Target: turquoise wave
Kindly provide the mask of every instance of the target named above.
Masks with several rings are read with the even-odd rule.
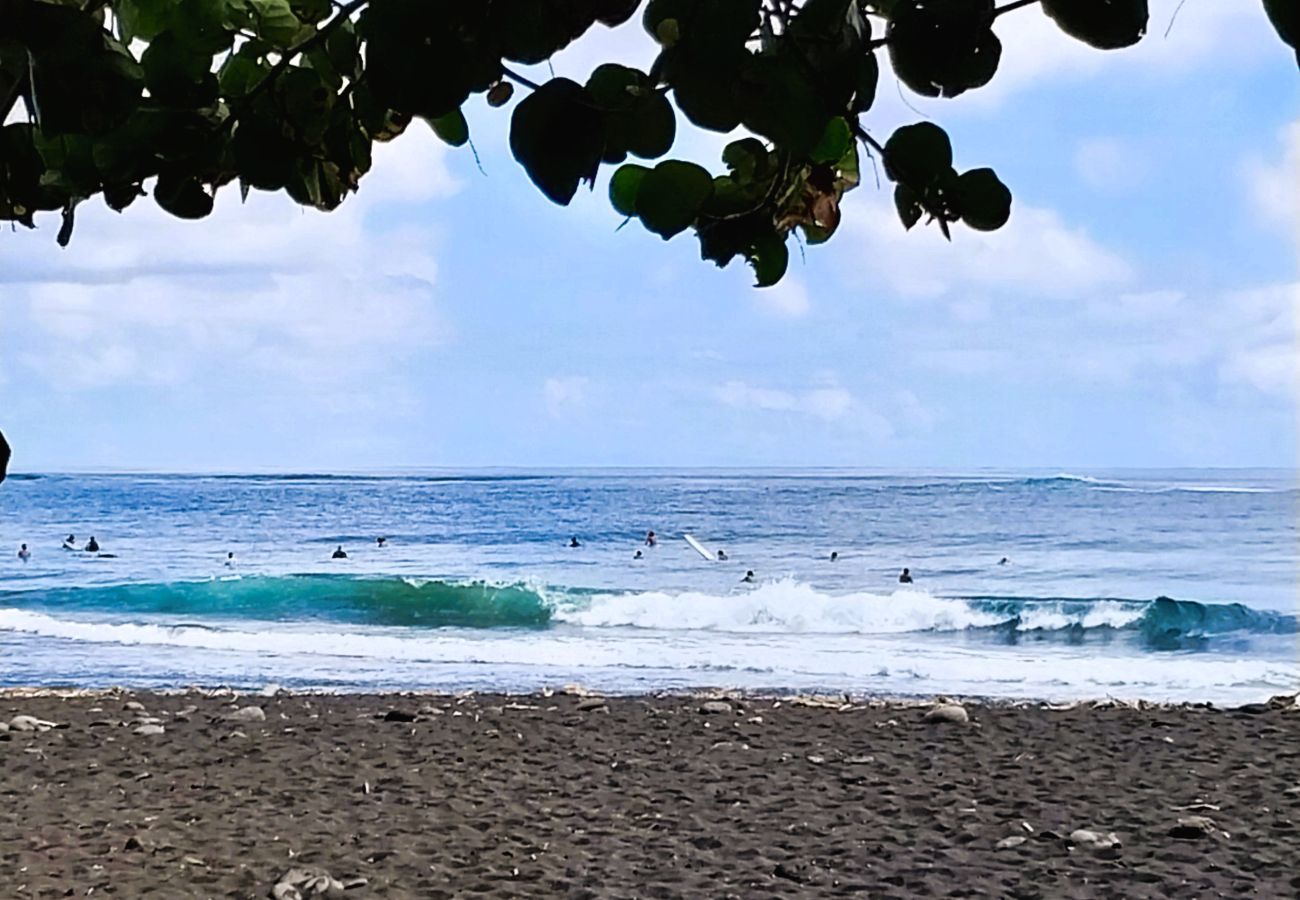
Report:
[[[498,586],[482,582],[458,583],[395,578],[355,578],[330,575],[243,577],[219,580],[0,593],[0,606],[35,607],[50,611],[106,612],[174,616],[213,617],[289,621],[316,620],[380,626],[497,628],[543,628],[550,622],[551,608],[539,593],[521,585]]]
[[[663,629],[745,629],[759,620],[770,624],[789,623],[792,631],[968,632],[1073,639],[1089,635],[1124,634],[1155,650],[1193,648],[1201,640],[1237,634],[1296,635],[1297,616],[1231,604],[1212,604],[1161,597],[1155,600],[1000,597],[934,598],[916,593],[827,595],[792,582],[764,585],[759,592],[720,596],[621,593],[572,588],[537,589],[528,585],[336,575],[246,576],[218,580],[0,592],[0,606],[56,613],[102,613],[166,617],[172,620],[237,619],[275,621],[322,621],[375,626],[543,629],[559,622],[593,628],[617,625]]]

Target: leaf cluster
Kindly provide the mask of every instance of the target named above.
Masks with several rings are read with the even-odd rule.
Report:
[[[952,98],[987,84],[997,72],[1002,46],[995,30],[1001,14],[1035,4],[1067,34],[1104,50],[1136,43],[1147,30],[1147,0],[919,0],[312,0],[0,0],[0,122],[0,217],[30,226],[43,210],[62,213],[61,244],[71,237],[76,205],[98,195],[119,212],[150,192],[155,203],[181,219],[207,216],[221,187],[285,192],[303,206],[332,210],[357,188],[370,167],[374,141],[393,140],[420,118],[452,147],[469,143],[466,101],[480,93],[492,108],[512,105],[509,142],[512,153],[544,196],[564,205],[611,164],[610,200],[617,211],[666,239],[693,230],[704,258],[724,267],[739,257],[753,266],[760,287],[777,283],[786,271],[791,233],[811,245],[831,239],[840,224],[844,196],[859,185],[864,153],[876,156],[893,185],[897,214],[907,229],[926,219],[948,236],[956,222],[981,231],[1000,228],[1011,216],[1012,194],[989,167],[957,170],[948,134],[930,121],[904,126],[880,143],[862,120],[872,110],[883,57],[903,84],[922,96]],[[543,62],[597,26],[616,27],[638,16],[660,51],[647,72],[613,61],[598,66],[583,83],[557,76],[537,85],[514,68]],[[683,126],[737,135],[726,147],[719,172],[667,156]],[[1294,0],[1262,0],[1278,32],[1294,48],[1300,29]]]

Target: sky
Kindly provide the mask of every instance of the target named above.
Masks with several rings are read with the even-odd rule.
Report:
[[[1033,5],[999,19],[1003,64],[991,85],[949,101],[911,96],[886,69],[866,127],[883,139],[894,127],[932,116],[952,134],[958,169],[992,165],[1016,195],[1010,224],[992,235],[955,227],[951,245],[932,227],[905,232],[872,175],[845,200],[845,221],[831,243],[794,253],[782,285],[757,291],[746,266],[703,263],[689,233],[667,243],[609,209],[604,178],[565,210],[546,201],[508,154],[508,114],[472,97],[467,109],[476,150],[444,148],[420,122],[378,152],[359,193],[332,214],[300,209],[285,197],[224,189],[211,218],[183,223],[142,200],[119,216],[96,201],[81,206],[71,246],[56,246],[57,215],[36,230],[0,233],[0,425],[15,448],[14,470],[348,471],[414,467],[717,466],[830,466],[924,468],[1294,467],[1297,453],[1297,312],[1300,308],[1300,76],[1255,0],[1185,0],[1152,0],[1151,32],[1136,48],[1104,54],[1069,39]],[[656,50],[635,20],[613,32],[600,26],[551,62],[556,73],[582,80],[602,60],[648,66]],[[718,154],[729,138],[680,125],[675,155],[721,170]]]

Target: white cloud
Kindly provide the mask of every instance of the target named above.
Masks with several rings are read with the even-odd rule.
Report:
[[[887,286],[907,297],[935,298],[974,287],[1049,297],[1073,298],[1105,286],[1125,283],[1133,274],[1126,260],[1095,242],[1083,229],[1066,225],[1056,212],[1016,203],[1009,223],[996,232],[978,232],[959,225],[953,228],[953,241],[946,242],[935,227],[919,225],[905,232],[884,190],[871,197],[867,186],[846,205],[845,231],[863,244],[862,255],[871,264],[854,268],[865,277],[883,279]]]
[[[230,382],[242,377],[304,396],[363,397],[377,388],[369,379],[394,374],[394,362],[446,338],[449,331],[434,305],[436,236],[428,226],[369,222],[372,210],[400,216],[408,203],[442,197],[457,189],[436,138],[416,128],[396,141],[376,148],[376,169],[363,179],[361,191],[329,215],[301,208],[284,197],[255,192],[242,204],[236,187],[220,192],[213,215],[197,224],[170,218],[145,197],[120,217],[89,203],[67,250],[56,248],[48,227],[22,237],[31,249],[3,273],[6,298],[29,317],[20,360],[59,389],[74,390],[121,384],[176,384],[217,375]]]
[[[548,414],[553,418],[562,418],[584,407],[587,401],[590,379],[583,376],[565,376],[547,378],[543,386],[543,401]]]
[[[1254,158],[1245,161],[1243,172],[1255,214],[1270,225],[1278,225],[1287,229],[1293,238],[1300,239],[1300,193],[1296,190],[1300,181],[1300,120],[1284,127],[1279,134],[1281,151],[1277,159],[1270,161]]]
[[[760,309],[773,316],[783,318],[801,318],[807,315],[811,307],[807,291],[803,283],[796,277],[787,275],[781,282],[772,287],[753,291],[754,302]]]
[[[838,385],[827,385],[798,390],[788,390],[753,386],[742,380],[732,380],[715,389],[715,397],[723,404],[734,408],[755,410],[796,413],[815,417],[827,421],[833,421],[845,417],[855,405],[853,395],[846,389]]]

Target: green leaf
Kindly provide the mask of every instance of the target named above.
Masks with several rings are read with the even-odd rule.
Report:
[[[611,204],[619,214],[629,217],[637,216],[637,196],[643,180],[651,170],[647,167],[635,164],[626,164],[617,169],[611,179],[609,188]]]
[[[647,229],[667,240],[689,227],[696,219],[701,209],[713,193],[714,187],[712,176],[702,167],[692,163],[671,160],[660,163],[643,176],[636,200],[637,214]]]
[[[885,144],[884,165],[887,177],[892,181],[906,183],[918,190],[952,169],[952,147],[946,132],[938,126],[926,121],[898,128]]]
[[[1001,228],[1009,219],[1012,201],[1011,193],[990,168],[979,168],[962,173],[957,180],[954,206],[969,227],[982,231],[992,231]]]
[[[335,95],[325,84],[319,72],[304,66],[291,66],[276,78],[275,89],[284,118],[299,138],[307,143],[312,144],[319,142],[328,126]]]
[[[300,21],[313,24],[321,22],[330,16],[333,10],[332,0],[290,0],[291,10]]]
[[[1094,47],[1102,49],[1117,49],[1136,44],[1146,32],[1149,15],[1147,0],[1042,0],[1042,9],[1066,33]]]
[[[249,57],[236,53],[228,57],[218,71],[217,77],[222,96],[228,99],[235,99],[243,96],[266,76],[270,68]]]
[[[205,217],[212,212],[214,202],[212,195],[208,193],[195,177],[189,175],[164,173],[159,176],[153,192],[155,200],[161,208],[175,216],[186,219],[197,219]]]
[[[605,130],[603,117],[589,92],[569,79],[555,78],[545,83],[515,106],[511,120],[510,143],[512,152],[541,191],[556,204],[567,205],[572,200],[580,181],[593,181],[604,149]]]
[[[1001,42],[991,30],[995,14],[993,0],[900,0],[891,14],[887,36],[891,62],[898,77],[912,90],[924,96],[937,97],[955,97],[969,89],[986,85],[996,71],[1001,56]],[[1087,3],[1102,2],[1106,0],[1082,0]]]
[[[745,138],[728,144],[723,150],[722,160],[732,172],[736,180],[743,184],[764,176],[767,172],[770,155],[766,145],[756,138]]]
[[[1293,0],[1263,0],[1266,13],[1270,21],[1282,40],[1293,48],[1300,50],[1300,4]]]
[[[123,41],[129,44],[132,40],[139,39],[149,42],[168,26],[177,0],[116,0],[112,6]]]
[[[836,163],[844,157],[852,147],[854,139],[848,122],[843,117],[834,117],[828,123],[818,143],[811,153],[810,158],[814,163]]]
[[[450,146],[459,147],[467,143],[469,139],[469,133],[468,124],[461,110],[458,109],[438,118],[429,120],[430,125],[437,136]]]
[[[670,150],[676,134],[676,120],[671,104],[656,90],[646,74],[635,69],[615,64],[603,64],[594,71],[587,84],[587,89],[605,114],[606,136],[604,159],[609,162],[620,162],[629,153],[644,158],[656,158]]]
[[[807,155],[819,141],[830,117],[822,98],[807,76],[806,69],[793,59],[759,56],[744,71],[741,84],[743,95],[743,122],[746,127],[799,156]]]
[[[861,114],[867,112],[872,107],[877,90],[880,70],[878,60],[874,52],[868,52],[861,59],[852,108],[854,113]]]
[[[788,268],[789,255],[785,237],[772,232],[758,239],[745,255],[757,275],[755,287],[761,288],[775,285],[782,279]]]
[[[461,41],[457,5],[413,0],[374,0],[361,19],[361,32],[367,39],[365,80],[376,103],[385,108],[436,119],[461,107],[469,95],[480,63],[471,48]],[[500,61],[498,56],[496,66],[499,75]]]
[[[294,13],[288,0],[233,0],[246,8],[249,21],[254,30],[260,37],[281,47],[288,47],[292,45],[302,29],[302,23]]]
[[[923,208],[920,202],[919,196],[911,187],[901,183],[895,186],[894,197],[894,202],[897,213],[905,228],[909,230],[917,224],[923,213]]]
[[[145,82],[152,98],[161,104],[173,106],[196,107],[206,106],[216,101],[219,89],[217,77],[211,72],[212,56],[195,48],[174,31],[165,31],[152,40],[140,58],[144,70]]]

